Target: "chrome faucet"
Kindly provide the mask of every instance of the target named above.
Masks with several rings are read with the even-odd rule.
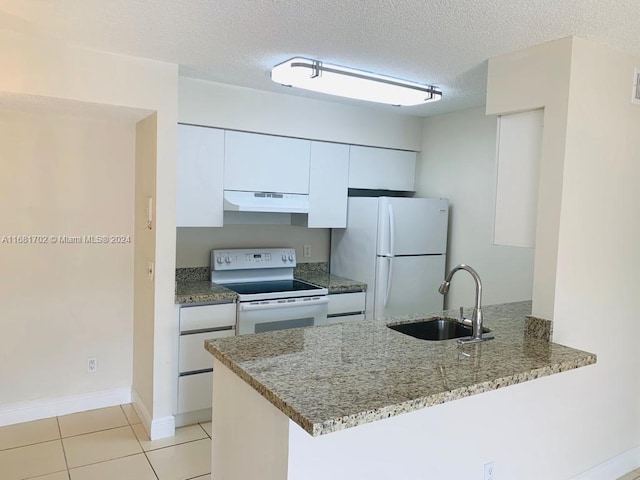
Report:
[[[465,264],[459,264],[448,273],[444,281],[440,286],[438,292],[445,296],[449,291],[450,283],[454,274],[460,270],[464,270],[471,274],[475,282],[476,288],[476,294],[475,305],[473,310],[471,319],[472,333],[471,337],[457,340],[460,343],[467,343],[478,342],[492,339],[493,337],[485,336],[487,337],[482,337],[483,323],[483,319],[481,306],[482,286],[480,278],[477,272],[471,267]]]

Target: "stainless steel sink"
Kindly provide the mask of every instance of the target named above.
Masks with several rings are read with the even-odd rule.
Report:
[[[411,323],[388,325],[388,328],[419,339],[434,341],[445,340],[472,336],[472,327],[463,324],[453,319],[443,318],[433,318],[427,320]],[[482,333],[490,333],[489,329],[483,327]]]

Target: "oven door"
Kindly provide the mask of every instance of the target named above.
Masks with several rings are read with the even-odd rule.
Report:
[[[316,297],[306,297],[291,299],[283,299],[263,301],[242,302],[238,303],[238,335],[258,333],[293,328],[322,325],[327,323],[328,296],[318,296]]]

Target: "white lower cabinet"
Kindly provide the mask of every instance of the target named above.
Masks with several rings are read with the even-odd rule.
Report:
[[[204,347],[204,342],[208,339],[229,337],[235,335],[236,315],[236,303],[231,303],[222,304],[191,306],[184,306],[179,309],[179,335],[177,343],[177,389],[175,413],[176,426],[184,425],[211,419],[213,372],[213,357]]]
[[[213,372],[211,371],[190,375],[180,376],[178,382],[178,413],[191,412],[206,409],[211,409],[212,405],[212,398]]]
[[[329,294],[328,314],[327,323],[332,324],[348,321],[363,320],[366,306],[366,292],[353,292],[349,293]]]

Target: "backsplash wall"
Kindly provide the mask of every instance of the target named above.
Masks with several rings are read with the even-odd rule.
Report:
[[[298,263],[317,262],[328,262],[330,251],[330,229],[309,229],[305,227],[286,225],[230,225],[221,228],[187,227],[177,228],[176,257],[176,268],[197,267],[209,266],[211,249],[222,248],[284,247],[295,247]],[[303,245],[311,245],[311,258],[303,258]]]

